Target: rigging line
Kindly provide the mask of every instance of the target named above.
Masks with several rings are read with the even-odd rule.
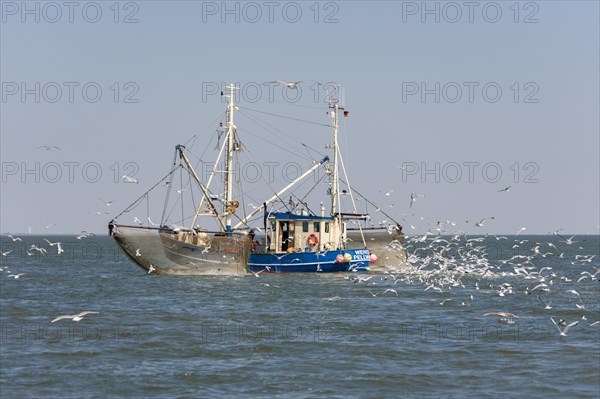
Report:
[[[306,202],[305,202],[293,192],[290,192],[290,195],[297,199],[299,202],[307,208],[307,210],[311,215],[316,216],[316,215],[308,205]]]
[[[332,127],[334,126],[328,124],[324,124],[316,122],[304,120],[297,118],[290,117],[262,111],[257,110],[245,107],[243,107],[243,109],[256,112],[273,116],[288,119],[315,125],[328,127]],[[241,106],[240,109],[242,108]]]
[[[193,140],[193,142],[191,146],[188,148],[192,148],[195,143],[197,138],[197,134],[194,134],[189,140],[184,143],[184,145],[187,149],[188,145],[188,143]]]
[[[279,100],[273,99],[273,103],[281,104],[291,106],[299,107],[303,108],[314,109],[323,110],[323,107],[321,106],[313,106],[297,104]]]
[[[181,202],[181,210],[182,220],[184,220],[185,219],[184,214],[184,198],[183,191],[181,191],[179,194],[180,194]],[[182,170],[184,169],[181,169],[180,172],[180,184],[181,190],[184,190],[183,189],[183,175]]]
[[[213,131],[213,133],[210,139],[207,143],[206,148],[205,146],[204,150],[200,156],[196,156],[192,151],[191,153],[191,149],[187,149],[188,153],[192,155],[198,159],[198,161],[195,166],[196,170],[201,163],[204,166],[208,164],[207,162],[202,159],[205,155],[208,150],[212,145],[215,136]],[[211,124],[212,126],[220,118],[221,122],[221,126],[226,116],[226,112],[223,112],[218,118],[214,120]],[[218,148],[218,143],[219,137],[217,134],[217,146]]]
[[[304,201],[308,196],[327,176],[327,174],[324,174],[315,184],[306,194],[301,200],[301,201],[305,202]]]
[[[191,199],[191,203],[192,205],[196,204],[194,193],[194,191],[192,188],[192,178],[191,174],[188,173],[188,182],[186,183],[186,187],[189,187]]]
[[[222,121],[224,120],[226,113],[226,111],[223,111],[218,115],[216,119],[211,122],[207,127],[213,126],[219,119]],[[211,144],[214,137],[214,134],[212,139],[207,143],[207,145],[199,158],[203,158],[210,145]]]
[[[143,199],[145,195],[151,191],[160,184],[164,180],[172,174],[176,169],[176,168],[172,170],[157,183],[148,190],[141,196],[137,199],[130,205],[124,210],[112,219],[116,219],[123,214],[129,211],[132,206],[135,205]]]
[[[289,134],[280,129],[266,121],[256,116],[249,115],[240,111],[240,113],[250,119],[255,123],[257,124],[259,123],[255,121],[259,121],[284,136],[307,147],[316,152],[322,157],[326,156],[325,155],[325,154],[316,149],[309,146],[301,142]],[[270,130],[262,126],[260,126],[268,130]]]
[[[269,190],[271,190],[275,195],[278,191],[279,190],[275,190],[271,184],[261,174],[262,179],[265,183]],[[258,159],[254,154],[253,152],[248,149],[246,149],[246,153],[248,154],[248,158],[253,158],[258,164]],[[279,179],[275,181],[279,182]],[[302,185],[304,183],[303,181]]]
[[[269,130],[271,129],[275,130],[290,139],[297,141],[290,136],[257,117],[247,114],[242,111],[238,113],[248,118],[252,122],[259,126],[260,128],[265,130],[275,136],[274,132]],[[294,148],[291,145],[292,150],[286,149],[261,136],[255,135],[254,136],[279,148],[297,155]],[[244,131],[248,130],[242,129]]]
[[[169,182],[168,180],[167,185],[168,186],[163,207],[163,211],[161,217],[161,225],[163,225],[166,220],[165,216],[167,208],[168,201],[170,197],[172,186],[174,173],[170,176]],[[177,149],[175,149],[173,157],[172,166],[172,168],[177,164],[177,157],[178,153]],[[178,166],[182,166],[180,162]],[[173,173],[176,169],[172,169]]]
[[[353,191],[349,183],[349,181],[346,170],[344,161],[339,148],[338,149],[338,153],[345,179],[347,180],[346,184],[348,188],[349,193],[352,204],[352,208],[354,212],[354,213],[358,213],[355,200],[354,199]],[[364,246],[366,247],[366,243],[364,235],[362,228],[359,223],[359,229]]]
[[[238,129],[255,137],[261,139],[270,144],[280,149],[300,158],[306,160],[312,161],[312,159],[301,156],[295,152],[291,150],[281,146],[275,143],[265,139],[253,133],[245,128],[238,128]]]
[[[366,201],[368,203],[373,206],[377,209],[385,216],[391,220],[398,225],[402,225],[398,222],[388,214],[382,210],[380,206],[379,206],[375,203],[371,201],[356,189],[353,189],[353,191]],[[344,180],[340,178],[340,180],[346,184],[347,184]]]

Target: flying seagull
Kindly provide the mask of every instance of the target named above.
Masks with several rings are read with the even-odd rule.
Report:
[[[567,336],[567,333],[570,328],[575,326],[580,322],[578,321],[574,322],[568,325],[563,329],[561,331],[561,329],[558,324],[554,321],[554,320],[551,316],[551,320],[555,326],[556,326],[559,331],[559,335],[562,336]]]
[[[479,227],[483,227],[486,220],[491,220],[495,218],[493,216],[491,217],[484,218],[480,221],[475,223],[475,226]],[[466,223],[468,223],[471,221],[467,220]]]
[[[279,83],[286,86],[291,89],[297,89],[298,85],[304,81],[301,81],[291,82],[280,80],[276,80],[278,81],[270,82],[271,83]]]
[[[124,182],[129,183],[139,183],[138,179],[131,177],[127,175],[124,175],[120,178],[122,178]]]
[[[99,312],[91,311],[85,311],[75,315],[63,315],[59,316],[51,321],[51,323],[64,319],[71,319],[74,321],[78,322],[83,319],[84,316],[88,314],[96,314]]]
[[[43,145],[35,148],[38,149],[44,149],[48,151],[52,150],[53,149],[62,150],[62,149],[56,146],[53,146]]]
[[[417,194],[413,192],[411,194],[411,199],[410,206],[411,208],[414,202],[415,202],[418,197],[426,197],[423,195]]]

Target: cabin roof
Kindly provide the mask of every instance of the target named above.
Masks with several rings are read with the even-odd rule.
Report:
[[[316,220],[314,221],[325,220],[330,221],[334,219],[328,216],[324,216],[308,215],[300,215],[294,214],[287,212],[289,213],[273,213],[269,215],[269,219],[288,220]]]

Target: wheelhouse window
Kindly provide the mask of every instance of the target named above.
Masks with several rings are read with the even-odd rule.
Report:
[[[303,222],[302,224],[302,228],[303,232],[308,232],[309,230],[309,222]]]
[[[329,233],[329,222],[326,222],[325,225],[325,233]]]
[[[320,222],[314,222],[314,232],[320,232]]]

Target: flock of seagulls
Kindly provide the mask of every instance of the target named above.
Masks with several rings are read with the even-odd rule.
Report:
[[[598,284],[600,280],[600,265],[596,264],[592,270],[585,270],[596,258],[597,254],[586,254],[564,255],[567,248],[551,242],[536,242],[515,238],[513,243],[508,242],[508,237],[492,235],[471,238],[461,231],[451,236],[435,235],[429,231],[424,236],[408,236],[403,247],[398,242],[388,245],[388,250],[395,251],[406,249],[408,257],[408,265],[404,267],[385,267],[382,275],[356,276],[352,278],[354,284],[384,287],[401,283],[411,285],[421,284],[423,291],[429,291],[435,296],[441,296],[434,302],[440,306],[448,306],[457,300],[464,308],[469,308],[484,295],[491,299],[495,296],[505,298],[508,303],[514,303],[511,298],[522,297],[533,310],[527,319],[538,316],[541,311],[547,319],[547,323],[556,325],[559,337],[566,337],[568,332],[583,323],[590,327],[600,325],[600,320],[589,323],[586,318],[598,315],[597,310],[588,310],[582,294],[574,287],[579,284]],[[483,312],[483,316],[495,316],[500,324],[515,324],[519,317],[516,313],[502,309]],[[508,256],[503,257],[501,252],[492,259],[488,251],[499,248],[495,243],[504,241]],[[559,241],[566,246],[573,245],[575,237]],[[542,306],[537,307],[533,300],[528,299],[532,294]],[[572,267],[556,267],[555,262],[561,262]],[[579,319],[566,321],[567,317],[572,318],[574,314],[578,314]],[[371,290],[367,290],[372,297],[380,295]],[[559,321],[555,323],[556,314],[563,314]],[[492,218],[485,218],[477,223],[481,224]]]

